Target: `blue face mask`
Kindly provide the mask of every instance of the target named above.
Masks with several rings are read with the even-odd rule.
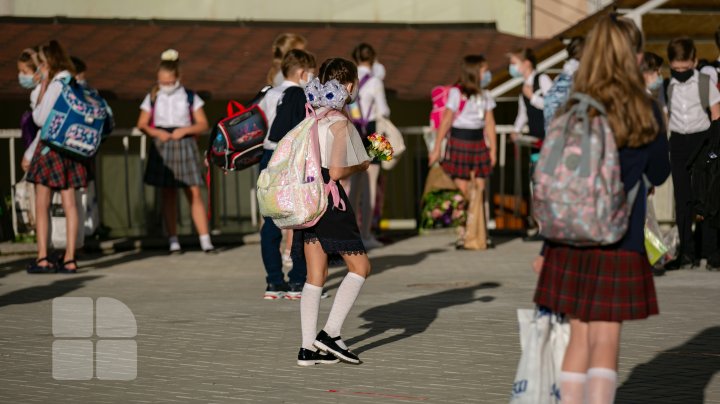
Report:
[[[663,84],[663,78],[662,76],[658,76],[657,79],[648,86],[648,89],[652,91],[658,90]]]
[[[34,80],[34,75],[28,74],[19,73],[18,76],[18,81],[20,85],[21,86],[26,89],[32,89],[36,87],[38,83]]]
[[[518,68],[516,64],[511,64],[509,67],[509,74],[514,78],[520,77],[522,75]]]
[[[480,86],[481,88],[485,88],[489,85],[492,80],[492,75],[490,71],[485,71],[481,79]]]

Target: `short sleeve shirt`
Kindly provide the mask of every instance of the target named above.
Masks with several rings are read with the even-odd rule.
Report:
[[[457,113],[460,107],[461,99],[463,96],[461,92],[458,88],[454,87],[449,90],[446,108],[456,113],[452,126],[459,129],[483,129],[485,126],[485,113],[492,110],[496,107],[496,103],[488,91],[484,91],[480,94],[474,95],[467,99],[461,112]]]
[[[161,92],[157,92],[154,108],[154,123],[155,127],[170,128],[188,127],[192,125],[192,118],[190,115],[190,109],[188,105],[188,98],[184,87],[180,86],[176,90],[169,94]],[[193,102],[192,111],[196,111],[204,106],[204,101],[195,93]],[[140,109],[149,113],[152,109],[150,97],[148,93],[142,103]]]

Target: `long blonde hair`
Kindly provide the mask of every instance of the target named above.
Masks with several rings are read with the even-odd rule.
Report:
[[[306,46],[307,41],[303,36],[292,33],[282,33],[274,41],[272,47],[272,54],[273,56],[272,65],[267,75],[267,84],[272,85],[275,77],[281,70],[282,60],[287,52],[293,49],[302,49]]]
[[[574,79],[574,91],[586,94],[597,100],[605,106],[609,122],[613,130],[618,147],[638,147],[650,143],[658,135],[658,125],[652,110],[651,99],[646,92],[644,79],[637,62],[637,54],[642,52],[643,44],[642,33],[631,20],[612,14],[601,19],[589,34],[585,46],[587,52],[583,52],[579,67]],[[574,103],[569,101],[568,107]]]

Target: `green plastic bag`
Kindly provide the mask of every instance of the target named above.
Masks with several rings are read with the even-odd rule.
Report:
[[[647,203],[647,209],[645,226],[644,231],[644,242],[648,258],[651,265],[655,265],[662,258],[668,253],[668,247],[663,240],[663,236],[660,230],[659,224],[656,218],[652,198],[648,198]]]

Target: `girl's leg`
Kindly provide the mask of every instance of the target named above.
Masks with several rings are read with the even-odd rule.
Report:
[[[302,348],[312,350],[316,350],[313,346],[317,333],[317,322],[322,289],[328,274],[328,261],[327,256],[319,243],[304,243],[304,250],[307,266],[307,280],[303,288],[302,297],[300,300],[301,320],[302,342]]]
[[[163,212],[162,212],[168,236],[172,238],[177,236],[177,188],[162,188],[162,206]]]
[[[368,187],[367,208],[365,208],[367,215],[363,221],[363,225],[365,228],[365,232],[368,236],[369,239],[375,239],[371,232],[374,216],[375,208],[377,200],[377,192],[381,166],[377,164],[371,164],[368,168],[367,172],[368,176]]]
[[[589,357],[587,393],[587,404],[611,404],[614,402],[617,380],[617,370],[621,324],[620,322],[604,322],[598,321],[589,323],[588,331]]]
[[[468,185],[469,181],[464,179],[457,178],[453,179],[453,180],[455,184],[466,199],[468,198]]]
[[[77,209],[75,189],[71,188],[67,189],[61,190],[61,199],[66,218],[66,248],[63,262],[73,261],[75,258],[76,243],[79,225],[78,220],[78,213]],[[65,266],[68,269],[76,269],[78,265],[72,264]]]
[[[49,187],[39,184],[35,184],[35,207],[36,229],[36,233],[38,252],[37,259],[46,258],[48,254],[49,224],[49,210],[52,191]],[[49,263],[45,261],[37,265],[45,267],[49,265]]]
[[[340,284],[326,324],[323,330],[332,338],[340,336],[342,326],[358,295],[371,269],[369,260],[366,254],[360,255],[343,255],[343,259],[348,267],[349,272]],[[337,341],[339,345],[343,341]]]
[[[560,385],[562,401],[563,404],[580,404],[584,403],[585,395],[585,389],[587,377],[587,370],[589,361],[588,338],[588,323],[575,319],[571,319],[570,324],[571,328],[570,341],[566,350],[560,376]]]
[[[203,200],[199,186],[192,186],[185,189],[185,193],[191,207],[191,215],[197,231],[199,235],[200,242],[202,250],[206,251],[210,251],[214,249],[210,239],[208,222]]]

